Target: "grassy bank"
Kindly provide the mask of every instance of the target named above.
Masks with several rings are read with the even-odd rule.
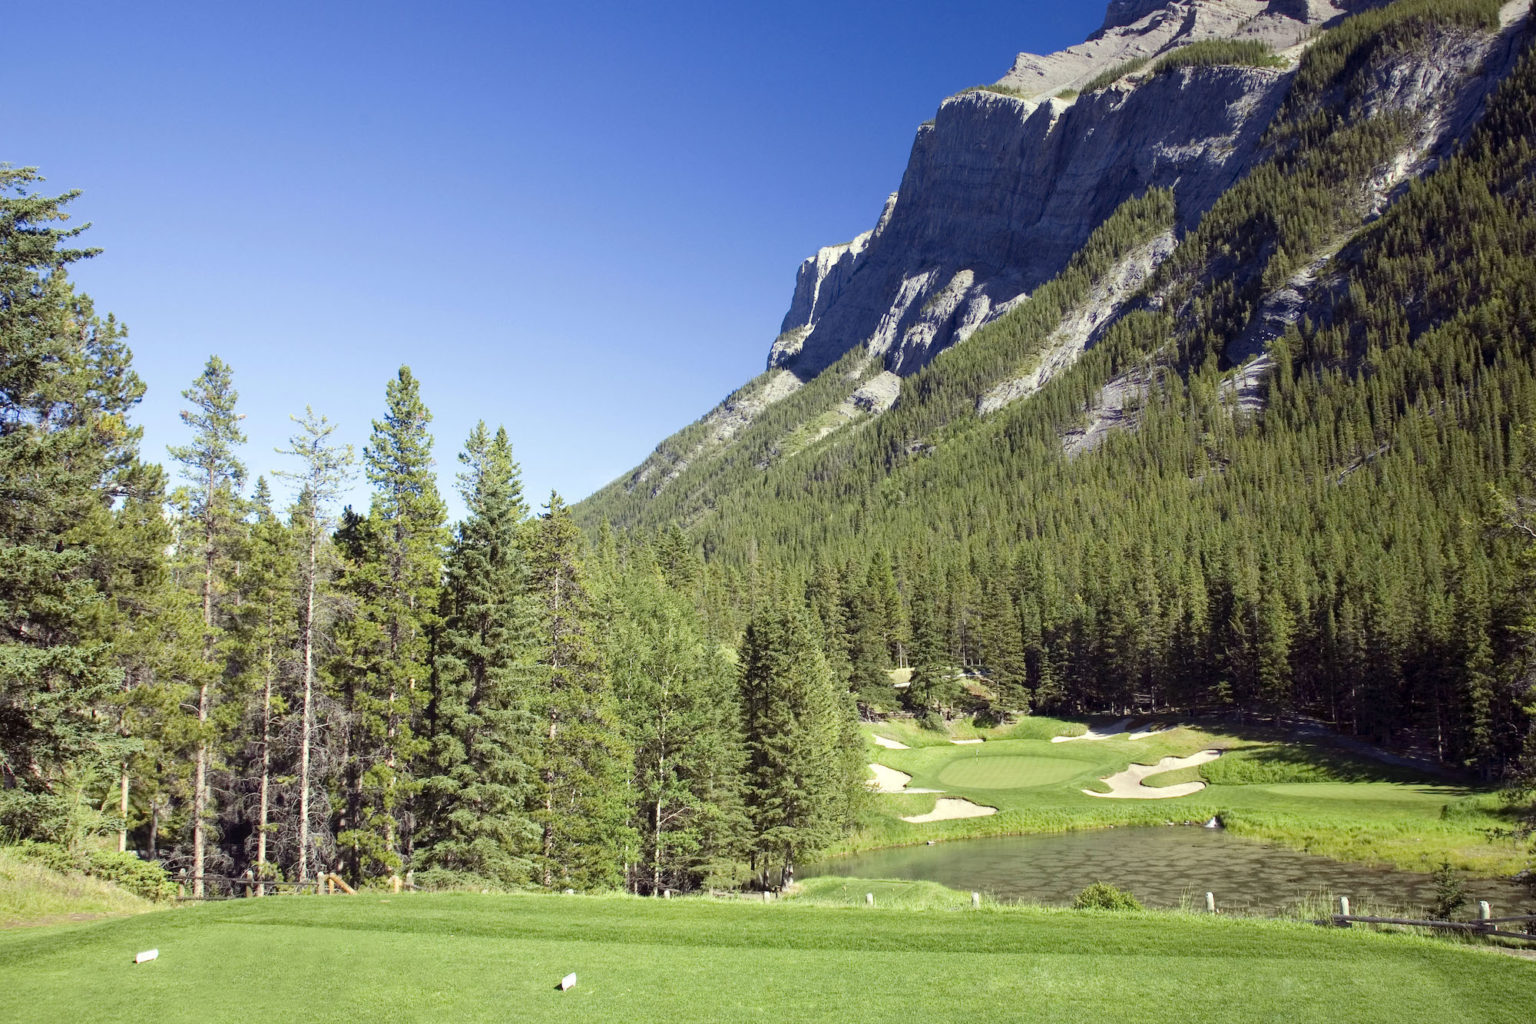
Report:
[[[775,903],[454,894],[246,900],[84,925],[0,933],[0,1020],[184,1021],[722,1021],[942,1021],[989,1017],[1070,1024],[1176,1019],[1184,1022],[1445,1020],[1495,1022],[1522,1020],[1536,993],[1532,965],[1496,954],[1413,937],[1327,930],[1308,925],[1163,914],[1112,914],[1030,909],[928,910],[828,906],[789,900]],[[135,951],[158,947],[158,961],[134,967]],[[559,993],[555,983],[571,971],[580,977],[575,989]]]
[[[1443,861],[1483,877],[1508,876],[1524,866],[1526,854],[1516,842],[1491,842],[1486,832],[1509,822],[1498,796],[1367,759],[1322,741],[1297,741],[1260,730],[1245,731],[1179,726],[1137,740],[1125,736],[1052,744],[1051,736],[1084,733],[1083,724],[1029,717],[1015,726],[986,730],[965,722],[946,736],[901,721],[870,728],[869,760],[912,775],[911,788],[932,789],[999,810],[991,816],[916,825],[900,819],[932,811],[938,794],[882,795],[862,829],[842,843],[833,853],[968,837],[1042,833],[1125,825],[1155,825],[1220,817],[1229,831],[1340,859],[1426,872]],[[1220,760],[1146,779],[1151,788],[1200,779],[1209,783],[1200,793],[1171,799],[1125,800],[1090,797],[1083,790],[1106,791],[1101,779],[1129,767],[1214,748],[1225,751]],[[874,734],[909,745],[897,751],[873,744]],[[985,739],[981,744],[954,745],[950,739]]]
[[[154,909],[155,905],[114,885],[73,872],[60,872],[21,857],[5,847],[0,847],[0,927],[12,927],[61,921],[76,918],[139,913]]]

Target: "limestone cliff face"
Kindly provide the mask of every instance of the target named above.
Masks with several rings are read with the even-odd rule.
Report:
[[[803,267],[784,329],[795,345],[776,347],[770,362],[806,378],[822,370],[854,345],[865,344],[896,373],[909,374],[1059,272],[1095,228],[1127,199],[1155,186],[1175,188],[1183,222],[1197,218],[1250,164],[1264,127],[1283,97],[1288,73],[1277,69],[1221,67],[1179,71],[1065,101],[1032,102],[996,92],[974,91],[946,100],[932,125],[919,130],[896,202],[878,230],[848,246],[824,251]]]
[[[1365,0],[1115,0],[1096,38],[1048,58],[1022,54],[995,91],[971,91],[945,100],[932,123],[919,129],[899,191],[888,201],[875,229],[847,244],[823,249],[800,267],[793,301],[767,363],[808,380],[855,346],[865,345],[895,373],[910,374],[1054,276],[1097,226],[1122,202],[1154,185],[1175,188],[1183,225],[1193,221],[1252,164],[1261,132],[1286,92],[1288,70],[1229,67],[1190,69],[1152,77],[1144,72],[1118,85],[1066,100],[1048,94],[1079,85],[1132,57],[1149,57],[1203,38],[1256,37],[1281,47],[1294,44],[1316,25]]]

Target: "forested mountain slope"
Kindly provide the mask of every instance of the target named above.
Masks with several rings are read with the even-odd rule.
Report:
[[[995,212],[993,263],[937,273],[938,291],[888,285],[881,330],[805,355],[833,316],[795,297],[813,329],[776,343],[772,370],[664,444],[646,464],[577,508],[584,521],[644,532],[681,525],[667,543],[703,553],[705,583],[740,610],[765,573],[799,579],[858,676],[860,659],[912,662],[915,705],[944,704],[942,664],[974,668],[1009,707],[1090,708],[1193,706],[1305,712],[1387,742],[1424,744],[1448,759],[1494,773],[1517,757],[1531,714],[1520,621],[1528,614],[1518,545],[1498,528],[1500,498],[1535,486],[1533,315],[1532,135],[1536,125],[1536,78],[1525,2],[1402,0],[1331,23],[1303,44],[1278,54],[1256,39],[1193,42],[1141,66],[1111,69],[1069,99],[1048,99],[1021,122],[1049,115],[1057,132],[1106,133],[1141,102],[1165,111],[1146,161],[1105,165],[1077,182],[1078,204],[1059,264],[1008,220],[1005,201],[963,214],[979,223]],[[1018,118],[980,119],[995,167],[1038,159],[1021,141]],[[945,101],[931,135],[964,109],[1032,102],[985,91]],[[1057,160],[1044,212],[1028,231],[1056,216],[1074,166]],[[871,270],[827,260],[821,286],[846,289]],[[1022,290],[976,314],[976,297],[1011,274]],[[1194,156],[1168,140],[1184,116],[1204,133]],[[854,256],[863,260],[908,201],[904,192]],[[1221,107],[1225,135],[1209,131],[1213,94]],[[913,167],[930,158],[920,135]]]

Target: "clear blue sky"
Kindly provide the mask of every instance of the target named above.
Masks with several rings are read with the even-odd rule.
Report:
[[[915,129],[948,93],[1001,76],[1019,50],[1046,52],[1079,42],[1102,21],[1103,3],[879,0],[716,4],[425,2],[83,3],[61,0],[15,12],[0,78],[11,104],[3,162],[40,167],[50,190],[84,189],[73,208],[105,253],[73,273],[98,306],[128,322],[137,368],[151,389],[139,414],[149,458],[184,440],[179,395],[213,352],[233,365],[250,440],[244,454],[254,476],[284,462],[273,453],[307,402],[337,422],[360,453],[396,367],[410,364],[432,409],[442,487],[451,492],[458,448],[477,418],[509,428],[531,499],[541,502],[552,487],[574,502],[638,463],[655,444],[761,370],[804,256],[869,228],[900,178]],[[351,500],[367,503],[360,479]]]

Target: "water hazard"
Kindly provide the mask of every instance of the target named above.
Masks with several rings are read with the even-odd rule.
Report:
[[[802,878],[824,875],[933,881],[962,891],[977,890],[1002,899],[1066,905],[1083,888],[1099,880],[1128,890],[1150,907],[1204,906],[1204,893],[1214,892],[1219,909],[1258,914],[1283,914],[1319,897],[1349,896],[1355,907],[1419,912],[1433,903],[1436,887],[1428,874],[1373,869],[1236,837],[1217,829],[1166,827],[1109,829],[1040,836],[998,837],[874,851],[811,865],[800,872]],[[1497,914],[1532,913],[1536,904],[1524,888],[1511,882],[1467,879],[1468,897],[1490,901]]]

